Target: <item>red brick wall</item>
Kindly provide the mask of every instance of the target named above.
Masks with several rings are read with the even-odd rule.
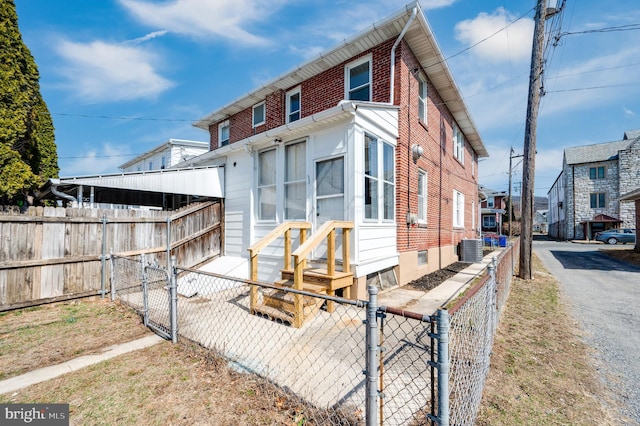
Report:
[[[345,96],[344,66],[351,62],[367,55],[372,55],[373,102],[389,102],[389,85],[390,51],[395,39],[390,39],[368,51],[311,78],[301,83],[301,118],[306,117],[336,106]],[[252,125],[252,106],[230,117],[230,143],[236,142],[258,133],[280,126],[285,123],[286,107],[286,92],[296,87],[296,86],[274,92],[265,99],[267,118],[265,124],[254,129]],[[213,150],[218,147],[218,122],[210,126],[210,146]]]
[[[470,145],[465,144],[464,165],[453,157],[453,117],[432,84],[428,81],[428,123],[422,123],[418,118],[418,80],[414,70],[419,70],[420,66],[404,40],[396,49],[395,104],[400,105],[399,116],[399,135],[396,152],[396,211],[398,246],[400,252],[420,250],[456,244],[463,238],[475,238],[475,232],[471,229],[472,215],[477,215],[477,162],[473,168],[474,159]],[[301,98],[302,118],[335,106],[344,98],[344,66],[350,62],[366,55],[372,55],[373,102],[389,102],[390,68],[390,54],[395,38],[386,41],[366,52],[301,83]],[[252,108],[248,108],[230,117],[230,143],[236,142],[254,134],[282,125],[285,121],[286,107],[286,92],[295,86],[283,91],[277,91],[266,98],[267,119],[266,124],[255,129],[252,126]],[[417,176],[419,168],[427,172],[428,186],[427,224],[409,228],[406,223],[407,213],[417,214]],[[465,193],[465,229],[453,229],[453,189]],[[415,164],[411,157],[411,147],[414,143],[422,146],[424,154]],[[217,122],[210,127],[212,150],[217,146]],[[472,211],[472,203],[475,199],[476,210]],[[476,227],[481,226],[476,219]],[[473,177],[472,170],[476,171]]]
[[[457,244],[462,238],[475,238],[475,233],[471,228],[473,215],[477,215],[477,164],[475,164],[475,176],[472,175],[473,165],[472,149],[469,144],[465,144],[464,165],[453,157],[453,117],[432,85],[428,80],[427,123],[422,123],[418,116],[418,74],[413,71],[421,67],[404,41],[397,50],[396,78],[396,104],[400,104],[399,137],[396,155],[397,185],[396,215],[397,219],[398,250],[402,252],[417,250],[426,250],[434,247]],[[427,223],[411,227],[406,224],[407,213],[418,214],[417,181],[419,168],[427,172]],[[453,228],[453,189],[465,194],[465,230]],[[415,143],[423,147],[423,155],[415,164],[412,159],[411,148]],[[472,212],[472,203],[475,199],[475,208]]]

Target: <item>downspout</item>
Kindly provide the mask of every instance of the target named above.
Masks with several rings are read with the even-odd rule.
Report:
[[[51,192],[57,197],[66,199],[72,202],[74,206],[78,204],[76,198],[70,195],[64,193],[60,191],[58,191],[57,186],[59,185],[52,185],[51,188]]]
[[[395,80],[394,76],[395,72],[395,55],[396,49],[411,24],[415,18],[417,14],[417,7],[414,7],[411,15],[398,37],[393,46],[391,50],[390,65],[390,104],[393,105],[394,103],[394,90]]]

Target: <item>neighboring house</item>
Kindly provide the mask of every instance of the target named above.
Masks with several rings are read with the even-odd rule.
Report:
[[[167,142],[163,143],[148,151],[124,163],[117,168],[124,172],[135,172],[166,169],[200,155],[209,151],[209,144],[206,142],[176,139],[169,139]]]
[[[621,198],[621,200],[626,201],[630,201],[634,203],[635,219],[636,217],[635,225],[634,227],[636,231],[636,242],[634,250],[637,252],[640,252],[640,238],[637,237],[638,231],[640,231],[640,215],[637,213],[640,213],[640,186],[638,188],[625,194]]]
[[[481,220],[481,226],[482,232],[489,232],[500,233],[500,229],[502,222],[502,216],[506,210],[506,204],[508,197],[508,193],[504,191],[497,191],[483,187],[481,184],[480,191],[487,197],[481,203],[481,208],[480,212]]]
[[[456,261],[459,241],[476,237],[478,188],[478,159],[488,154],[419,4],[413,3],[289,72],[210,114],[193,125],[210,132],[211,151],[189,162],[194,165],[225,164],[225,256],[248,257],[247,249],[285,221],[309,221],[312,233],[330,219],[353,222],[350,243],[350,269],[355,277],[351,297],[365,297],[367,282],[405,283]],[[260,280],[276,280],[283,264],[281,251],[260,257]]]
[[[538,210],[534,213],[533,220],[533,231],[543,233],[548,233],[548,210]]]
[[[625,131],[623,140],[592,145],[566,148],[564,152],[563,169],[548,193],[549,201],[549,235],[561,239],[593,239],[595,233],[612,228],[634,228],[636,220],[633,200],[621,200],[621,196],[635,190],[640,180],[640,130]]]

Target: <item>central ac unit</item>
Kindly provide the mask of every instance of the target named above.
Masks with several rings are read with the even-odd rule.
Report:
[[[482,261],[482,240],[478,239],[464,239],[460,241],[460,262],[479,263]]]

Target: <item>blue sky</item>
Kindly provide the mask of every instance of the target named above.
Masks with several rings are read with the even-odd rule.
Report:
[[[117,172],[119,164],[172,138],[208,141],[208,133],[192,127],[191,123],[291,69],[404,6],[408,0],[164,0],[63,0],[15,0],[22,37],[34,56],[40,72],[41,90],[55,124],[61,177]],[[565,11],[547,24],[562,34],[555,46],[547,50],[544,85],[546,93],[541,103],[537,134],[535,195],[545,195],[560,172],[564,147],[620,140],[625,130],[640,128],[640,31],[598,31],[610,27],[640,26],[640,4],[635,0],[604,2],[600,0],[567,0]],[[495,190],[508,190],[509,147],[521,155],[523,147],[535,0],[421,0],[422,6],[491,157],[480,162],[480,182]],[[514,166],[514,182],[521,182],[522,167]]]

